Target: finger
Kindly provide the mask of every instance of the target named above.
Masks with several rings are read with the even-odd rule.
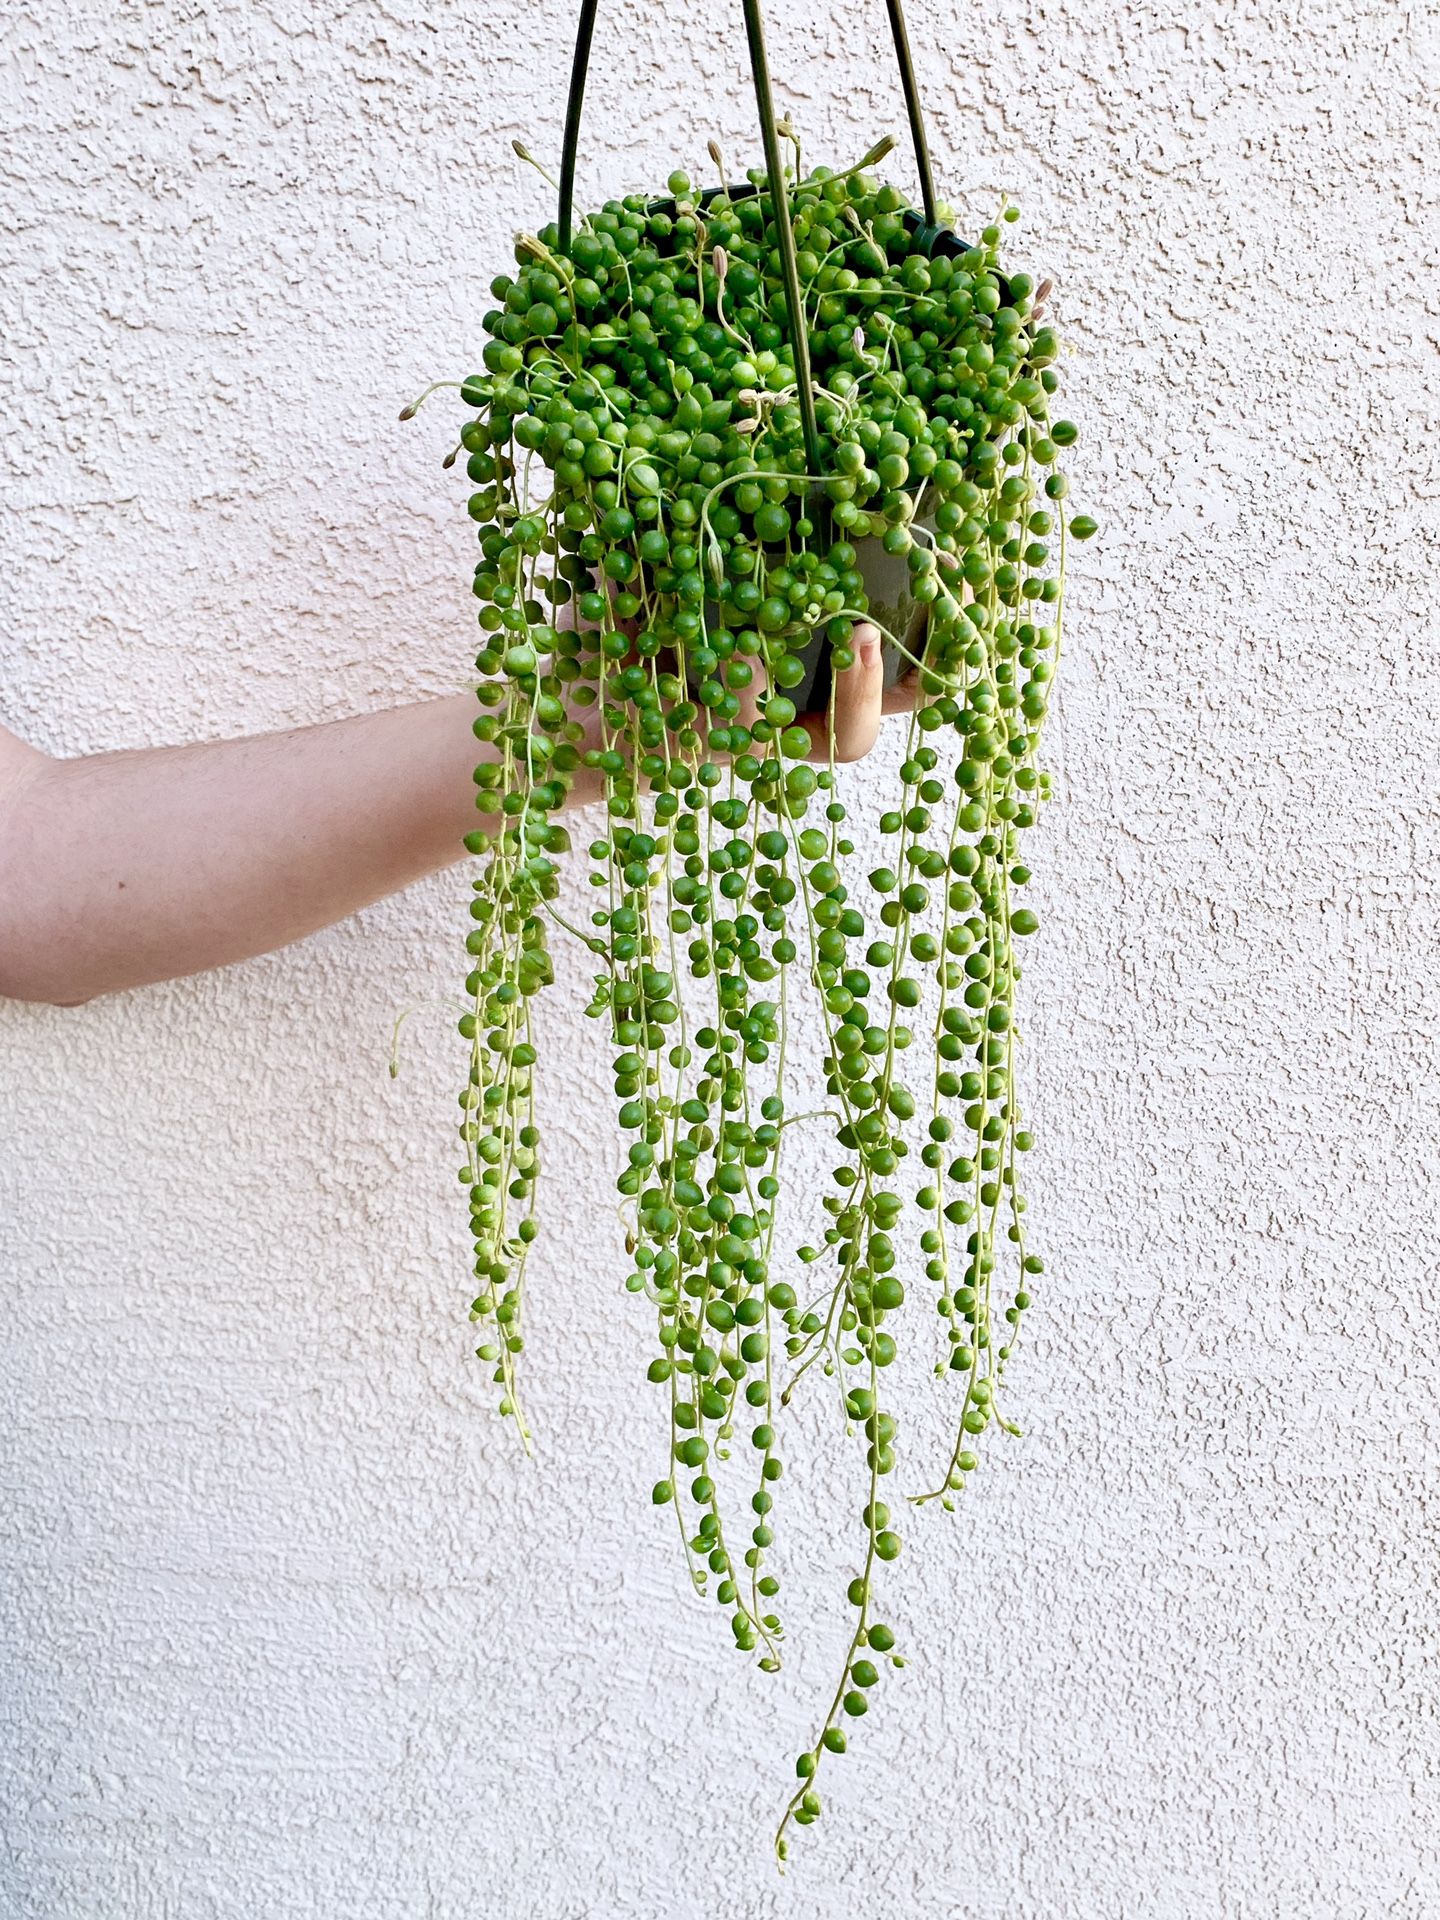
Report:
[[[911,668],[890,688],[885,689],[882,699],[882,713],[887,714],[909,712],[915,707],[918,690],[919,668]]]
[[[884,668],[880,633],[867,622],[859,622],[853,629],[851,644],[854,657],[850,666],[835,674],[832,687],[831,714],[806,715],[804,722],[811,736],[813,758],[828,759],[832,736],[835,760],[843,762],[860,759],[871,750],[878,734],[882,710]]]
[[[760,704],[768,687],[763,661],[757,657],[751,663],[754,670],[749,685],[735,690],[739,702],[738,723],[752,730],[759,715]]]
[[[901,658],[906,662],[905,669],[893,686],[886,689],[883,697],[882,710],[886,714],[908,712],[914,708],[919,690],[920,657],[924,655],[928,641],[928,608],[919,623],[913,623],[906,637],[908,645]]]

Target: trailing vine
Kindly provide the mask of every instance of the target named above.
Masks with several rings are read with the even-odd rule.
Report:
[[[929,1346],[952,1403],[953,1441],[913,1500],[952,1505],[991,1426],[1007,1427],[1005,1374],[1042,1260],[1028,1238],[1016,1062],[1021,951],[1036,929],[1020,847],[1050,791],[1037,755],[1059,660],[1066,541],[1095,531],[1087,516],[1070,517],[1058,456],[1076,430],[1052,415],[1057,337],[1036,319],[1031,279],[1000,271],[1001,222],[949,250],[871,170],[889,142],[843,173],[795,168],[788,195],[815,417],[809,448],[770,183],[762,169],[702,197],[676,172],[664,200],[611,200],[562,243],[557,226],[517,240],[516,271],[493,282],[483,373],[463,382],[465,451],[480,549],[476,808],[462,1128],[483,1357],[527,1446],[519,1383],[526,1255],[538,1232],[534,1000],[551,979],[565,799],[577,777],[599,783],[605,824],[590,845],[591,927],[572,929],[598,962],[590,1012],[610,1033],[633,1293],[654,1313],[657,1347],[649,1369],[668,1436],[653,1501],[674,1513],[692,1579],[726,1610],[735,1644],[774,1670],[784,1638],[772,1552],[784,1406],[812,1368],[834,1379],[866,1460],[848,1650],[776,1838],[820,1815],[819,1774],[900,1654],[875,1605],[878,1569],[900,1552],[896,1418],[886,1386],[902,1324]],[[857,620],[879,620],[897,666],[919,670],[898,789],[878,817],[886,859],[860,874],[829,721],[805,713],[846,666]],[[777,1240],[786,1132],[801,1121],[830,1126],[835,1154],[821,1232],[794,1257]],[[801,997],[817,1001],[824,1035],[822,1111],[787,1112],[787,1043]],[[867,585],[879,554],[904,568],[896,604],[877,607]],[[731,1454],[751,1465],[747,1519],[720,1489]]]

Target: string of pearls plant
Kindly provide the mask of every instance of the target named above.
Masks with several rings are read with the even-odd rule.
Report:
[[[1060,655],[1065,543],[1095,529],[1069,509],[1057,457],[1076,429],[1051,415],[1058,341],[1035,317],[1029,277],[999,271],[1000,225],[951,254],[918,252],[902,196],[870,171],[888,140],[844,174],[794,165],[789,196],[823,469],[808,462],[771,199],[763,171],[702,197],[676,172],[664,200],[614,200],[578,226],[565,249],[555,227],[518,238],[516,271],[493,282],[483,373],[463,382],[463,432],[480,552],[476,808],[462,1135],[484,1360],[528,1446],[519,1382],[526,1255],[539,1230],[535,996],[551,982],[565,793],[582,766],[603,778],[605,826],[590,846],[591,929],[573,929],[599,962],[591,1013],[609,1029],[633,1267],[626,1285],[655,1315],[654,1388],[668,1438],[654,1502],[673,1511],[694,1584],[726,1610],[736,1645],[775,1670],[784,1638],[772,1555],[784,1404],[816,1364],[834,1379],[865,1456],[848,1651],[776,1836],[820,1816],[819,1774],[900,1654],[875,1604],[878,1569],[900,1553],[895,1420],[886,1389],[902,1326],[931,1354],[952,1401],[953,1443],[913,1499],[950,1506],[1004,1412],[1005,1370],[1042,1261],[1030,1244],[1019,1168],[1031,1143],[1016,1100],[1017,995],[1023,945],[1036,930],[1019,843],[1050,791],[1036,757]],[[878,813],[885,861],[860,874],[835,761],[817,766],[796,705],[822,651],[843,670],[857,619],[873,616],[861,559],[873,543],[904,564],[925,637],[885,636],[920,673],[898,788]],[[831,1126],[835,1161],[816,1244],[778,1253],[784,1137],[803,1118]],[[802,995],[816,997],[824,1036],[824,1114],[786,1112],[786,1041]],[[751,1467],[748,1516],[721,1495],[731,1454]]]

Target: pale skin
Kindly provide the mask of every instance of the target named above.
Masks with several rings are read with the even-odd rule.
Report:
[[[34,748],[0,725],[0,997],[61,1005],[77,1005],[100,995],[222,966],[289,944],[465,856],[460,839],[477,823],[470,775],[484,752],[470,733],[477,705],[468,693],[284,732],[223,741],[58,759]],[[834,677],[833,741],[836,760],[861,759],[875,744],[883,712],[912,705],[914,691],[905,685],[885,693],[879,634],[862,624],[855,632],[856,664]],[[817,759],[829,754],[827,715],[805,716]],[[582,771],[569,797],[572,806],[598,797],[597,776]]]

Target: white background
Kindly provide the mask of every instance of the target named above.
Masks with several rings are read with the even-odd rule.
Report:
[[[734,1656],[722,1617],[684,1590],[671,1532],[647,1502],[662,1456],[642,1312],[623,1293],[605,1047],[572,956],[546,1012],[551,1181],[528,1364],[538,1459],[520,1461],[469,1346],[466,1246],[453,1169],[465,880],[455,872],[296,949],[209,978],[68,1010],[0,1010],[0,1912],[6,1920],[892,1920],[1195,1920],[1428,1916],[1440,1911],[1436,1120],[1440,237],[1435,17],[1396,0],[1012,0],[954,9],[916,2],[911,22],[943,185],[972,229],[1013,189],[1026,207],[1013,257],[1060,280],[1078,499],[1104,526],[1075,564],[1052,810],[1031,851],[1045,923],[1025,983],[1035,1217],[1051,1263],[1012,1373],[1027,1438],[995,1446],[957,1516],[916,1516],[887,1593],[912,1664],[886,1685],[783,1882],[768,1855],[771,1824],[840,1652],[859,1483],[818,1409],[802,1417],[781,1519],[793,1656],[775,1681]],[[456,416],[441,403],[401,429],[399,404],[478,360],[486,283],[548,198],[509,140],[557,155],[571,5],[22,4],[6,16],[1,216],[0,714],[42,746],[68,753],[298,724],[462,684],[473,648],[464,481],[437,469]],[[756,146],[736,6],[629,4],[602,8],[581,167],[582,204]],[[878,5],[776,3],[772,63],[815,157],[842,163],[903,122]],[[926,1434],[928,1328],[917,1310],[900,1412]],[[894,744],[849,782],[872,817],[885,802]],[[816,1189],[828,1160],[814,1131],[788,1162],[798,1192]],[[392,1020],[413,1005],[400,1078],[385,1073]]]

